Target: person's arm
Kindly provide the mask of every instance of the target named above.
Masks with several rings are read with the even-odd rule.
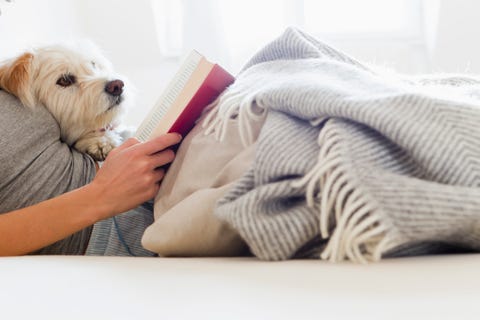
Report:
[[[144,143],[140,143],[134,139],[129,139],[121,146],[111,152],[98,172],[95,178],[90,184],[57,197],[31,206],[0,215],[0,256],[26,254],[49,245],[101,220],[129,210],[154,197],[159,188],[159,183],[163,177],[164,171],[158,168],[174,160],[173,151],[165,149],[179,142],[181,138],[178,134],[168,134]]]

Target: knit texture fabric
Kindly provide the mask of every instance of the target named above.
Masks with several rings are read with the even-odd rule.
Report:
[[[260,133],[255,159],[250,169],[217,204],[215,214],[236,229],[257,257],[267,260],[279,260],[293,258],[303,254],[335,262],[348,259],[358,262],[374,261],[398,252],[407,254],[438,252],[441,247],[460,247],[476,250],[480,249],[480,84],[477,79],[457,76],[420,78],[416,79],[375,71],[297,29],[291,28],[254,56],[239,75],[235,83],[220,97],[217,107],[219,116],[248,123],[252,108],[268,111],[266,121]],[[220,123],[216,130],[223,130]]]
[[[0,90],[0,210],[0,214],[33,205],[83,186],[88,183],[94,178],[96,171],[95,164],[90,156],[80,153],[60,140],[60,129],[54,117],[43,107],[27,108],[15,97],[4,91]],[[33,253],[36,254],[68,254],[76,255],[83,254],[91,232],[91,226]],[[27,239],[30,235],[18,235]],[[70,214],[65,210],[66,215]]]

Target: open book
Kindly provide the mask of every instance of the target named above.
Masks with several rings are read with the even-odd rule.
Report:
[[[212,102],[234,81],[234,77],[218,65],[210,62],[198,52],[192,51],[162,94],[157,102],[137,130],[135,135],[138,140],[145,141],[165,133],[176,132],[184,136],[192,129],[196,121],[201,115],[203,110]]]

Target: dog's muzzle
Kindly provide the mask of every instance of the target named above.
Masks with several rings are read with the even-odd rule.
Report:
[[[120,96],[123,92],[124,82],[120,80],[117,79],[117,80],[110,81],[106,83],[105,88],[105,92],[113,96]]]
[[[122,95],[124,86],[124,82],[118,79],[110,81],[105,84],[105,91],[110,97],[113,103],[113,104],[109,109],[109,110],[114,107],[120,104],[123,100],[123,99]]]

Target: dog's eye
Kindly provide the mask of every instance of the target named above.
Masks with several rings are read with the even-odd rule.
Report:
[[[56,84],[61,86],[63,87],[67,87],[75,83],[76,82],[76,78],[74,75],[68,74],[64,74],[57,80]]]
[[[91,64],[94,69],[98,68],[97,67],[96,63],[93,61],[91,61]]]

